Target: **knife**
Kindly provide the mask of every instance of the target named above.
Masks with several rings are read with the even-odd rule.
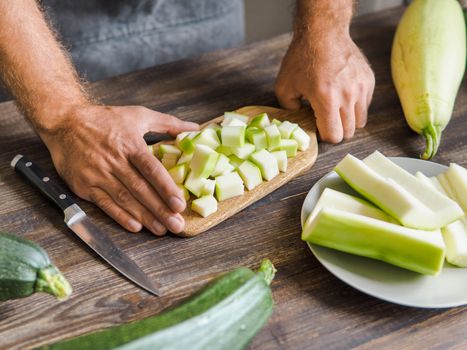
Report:
[[[86,214],[75,202],[71,195],[58,183],[54,181],[48,176],[44,172],[40,167],[22,155],[18,154],[12,159],[11,166],[33,184],[44,195],[62,210],[64,214],[64,220],[67,226],[91,248],[99,255],[119,272],[133,282],[148,291],[156,295],[160,295],[160,284],[151,281],[145,273],[122,251],[116,246],[106,234],[93,224]]]

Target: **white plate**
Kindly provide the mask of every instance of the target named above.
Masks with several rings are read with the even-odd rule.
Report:
[[[467,304],[467,268],[457,268],[445,262],[442,272],[436,277],[426,276],[385,263],[375,260],[345,253],[312,244],[308,244],[314,255],[325,268],[339,279],[351,286],[369,295],[391,302],[408,306],[426,308],[442,308],[458,306]],[[350,194],[357,195],[335,172],[331,172],[318,181],[311,189],[306,197],[302,208],[301,217],[302,228],[308,214],[312,211],[322,191],[327,187]],[[390,159],[406,170],[412,173],[419,171],[428,176],[434,176],[446,170],[445,166],[432,162],[409,158],[397,157]]]

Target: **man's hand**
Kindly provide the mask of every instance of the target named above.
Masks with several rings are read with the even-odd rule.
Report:
[[[311,23],[296,28],[292,42],[284,58],[276,83],[276,94],[281,105],[285,108],[295,110],[301,107],[301,98],[307,99],[314,110],[321,139],[332,143],[336,143],[352,137],[356,128],[361,128],[365,126],[367,118],[367,110],[372,98],[375,82],[374,75],[364,56],[352,40],[348,31],[348,24],[345,17],[335,17],[331,15],[326,19],[327,12],[322,8],[309,8],[303,4],[298,8],[306,18],[310,18]],[[325,6],[334,6],[341,1],[345,6],[346,1],[339,0],[330,2],[326,1],[314,1]],[[352,2],[347,1],[350,13]]]
[[[152,111],[143,107],[109,107],[92,104],[83,88],[71,63],[49,28],[36,0],[0,1],[0,77],[15,97],[18,105],[49,149],[56,169],[73,191],[81,197],[94,202],[125,228],[136,233],[143,225],[156,234],[161,235],[168,230],[177,233],[184,229],[184,220],[179,213],[184,210],[186,204],[181,192],[174,183],[166,170],[158,160],[148,152],[143,136],[147,132],[167,133],[174,135],[185,130],[194,130],[198,128],[198,124],[183,122],[169,115]]]
[[[158,159],[150,153],[143,139],[143,135],[149,132],[167,133],[174,136],[183,131],[199,129],[197,124],[183,121],[169,115],[156,112],[140,106],[115,107],[89,105],[82,107],[74,108],[69,111],[57,127],[39,133],[50,151],[56,170],[77,195],[96,204],[110,216],[129,231],[137,232],[144,226],[157,235],[162,235],[168,230],[177,233],[184,229],[184,220],[180,214],[185,208],[186,204],[182,194]]]

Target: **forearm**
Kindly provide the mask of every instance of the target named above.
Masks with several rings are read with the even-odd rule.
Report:
[[[16,99],[19,106],[39,134],[47,132],[57,127],[68,109],[80,104],[86,103],[87,99],[74,69],[71,64],[69,59],[45,21],[44,17],[35,0],[0,1],[0,65],[0,75],[5,84]]]
[[[296,7],[296,12],[294,26],[294,37],[310,36],[318,38],[331,32],[338,32],[342,34],[348,35],[351,20],[353,12],[354,0],[297,0]]]

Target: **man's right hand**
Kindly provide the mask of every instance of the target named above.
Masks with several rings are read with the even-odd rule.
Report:
[[[175,233],[181,232],[184,227],[184,220],[180,213],[185,209],[186,203],[182,193],[172,180],[167,171],[155,156],[149,152],[142,136],[148,132],[167,133],[173,136],[183,131],[198,130],[198,124],[182,121],[172,116],[138,106],[115,107],[91,105],[69,109],[58,125],[50,130],[38,132],[50,151],[56,170],[78,196],[93,202],[126,229],[133,232],[140,231],[143,225],[156,235],[163,235],[168,230]]]

